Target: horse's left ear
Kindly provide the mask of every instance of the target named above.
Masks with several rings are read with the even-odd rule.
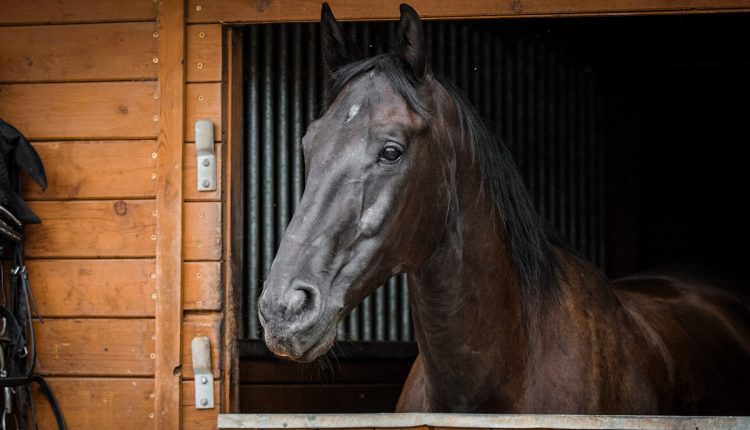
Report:
[[[323,3],[321,11],[321,41],[324,60],[329,70],[333,71],[343,66],[356,61],[359,57],[355,44],[349,35],[345,34],[340,24],[334,16],[328,3]]]
[[[422,23],[420,18],[416,11],[410,6],[406,4],[400,4],[399,43],[399,56],[411,67],[412,71],[417,79],[422,79],[426,73],[426,50],[424,33]]]

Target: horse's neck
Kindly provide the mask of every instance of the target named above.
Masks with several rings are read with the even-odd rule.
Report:
[[[475,191],[457,199],[442,244],[424,267],[410,276],[410,291],[416,335],[424,368],[426,405],[430,410],[449,411],[496,410],[517,411],[527,407],[529,393],[535,383],[550,378],[576,378],[575,369],[558,370],[556,360],[563,362],[591,347],[587,332],[576,327],[585,313],[589,327],[597,327],[608,313],[622,314],[622,308],[597,272],[563,251],[559,253],[565,274],[559,296],[544,303],[539,315],[522,314],[522,293],[514,270],[505,230],[499,217],[493,216],[492,203],[482,196],[478,184],[470,183],[463,189]],[[606,321],[602,326],[616,325]],[[587,301],[577,300],[583,296]]]
[[[481,404],[488,390],[506,397],[508,402],[514,402],[514,390],[521,388],[519,375],[523,374],[527,337],[521,314],[521,296],[513,270],[504,228],[499,218],[492,215],[492,203],[483,197],[478,183],[458,184],[469,193],[458,191],[442,243],[424,267],[410,276],[410,290],[416,336],[424,365],[428,406],[432,410],[487,410],[489,405]]]

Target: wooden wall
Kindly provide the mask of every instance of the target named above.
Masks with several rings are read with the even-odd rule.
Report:
[[[223,86],[222,25],[185,25],[183,1],[49,1],[0,0],[0,117],[14,125],[30,139],[44,161],[50,185],[44,193],[32,183],[24,187],[24,194],[44,224],[28,227],[27,257],[32,288],[45,322],[36,321],[39,372],[46,375],[63,408],[70,428],[179,428],[214,428],[225,392],[221,351],[224,313],[223,180],[216,192],[197,192],[193,123],[198,118],[213,119],[221,163]],[[205,411],[195,410],[190,341],[195,336],[208,336],[212,344],[216,409]],[[53,428],[54,421],[44,400],[39,398],[40,428]]]

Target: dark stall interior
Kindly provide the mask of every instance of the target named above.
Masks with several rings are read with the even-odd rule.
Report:
[[[611,28],[596,22],[590,37],[602,36],[592,57],[605,80],[607,110],[608,184],[608,275],[618,276],[660,265],[682,263],[706,267],[744,279],[749,278],[748,265],[744,262],[749,229],[745,221],[750,213],[747,200],[748,175],[742,146],[749,141],[746,121],[748,110],[750,56],[744,47],[750,20],[748,15],[713,15],[701,16],[626,18]]]
[[[425,27],[435,69],[453,79],[482,114],[489,127],[509,145],[534,194],[539,211],[571,245],[610,276],[617,277],[662,265],[688,264],[747,281],[750,277],[750,266],[745,263],[749,213],[746,190],[750,179],[742,145],[749,143],[750,53],[747,48],[750,15],[744,14],[431,22]],[[342,324],[338,343],[328,357],[306,366],[271,358],[262,342],[254,312],[257,293],[303,185],[298,142],[307,124],[317,115],[325,97],[320,77],[324,75],[318,49],[318,24],[276,24],[246,28],[246,152],[246,202],[254,202],[247,217],[260,223],[247,226],[243,320],[240,343],[241,365],[240,412],[391,412],[417,350],[409,329],[405,279],[395,279],[382,288]],[[346,24],[368,56],[393,45],[394,23]]]

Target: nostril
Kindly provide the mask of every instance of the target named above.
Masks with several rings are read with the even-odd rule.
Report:
[[[297,317],[309,313],[314,310],[317,294],[317,290],[312,286],[304,283],[296,282],[291,288],[288,297],[288,304],[286,313],[287,317]]]
[[[290,295],[289,308],[289,312],[293,315],[301,314],[305,312],[308,305],[311,297],[307,289],[294,289]]]

